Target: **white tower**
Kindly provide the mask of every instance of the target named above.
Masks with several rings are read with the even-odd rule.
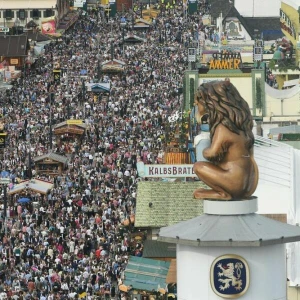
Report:
[[[161,229],[158,240],[177,244],[177,300],[188,300],[203,299],[208,300],[231,299],[239,298],[245,300],[286,300],[286,260],[285,243],[300,241],[300,228],[270,219],[257,214],[257,197],[249,200],[227,201],[204,200],[204,214],[196,218],[167,227]]]

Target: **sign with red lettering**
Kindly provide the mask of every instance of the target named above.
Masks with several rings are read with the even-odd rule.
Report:
[[[156,165],[149,165],[145,164],[143,170],[139,171],[139,166],[138,168],[139,176],[144,177],[154,177],[158,178],[159,177],[163,178],[174,177],[197,177],[193,170],[193,164],[171,165],[158,164]]]
[[[297,38],[296,33],[297,32],[294,25],[294,20],[292,21],[283,10],[280,9],[280,25],[282,29],[283,30],[285,31],[295,39]]]

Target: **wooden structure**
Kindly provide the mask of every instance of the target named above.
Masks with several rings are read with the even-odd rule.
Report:
[[[127,44],[133,44],[146,42],[147,40],[136,35],[132,34],[128,34],[124,39],[124,42]]]
[[[76,143],[81,144],[81,140],[85,133],[86,128],[86,124],[81,120],[69,120],[62,122],[54,126],[54,134],[56,137],[57,143],[60,147],[63,144],[67,145],[70,143],[78,142]]]
[[[191,162],[189,153],[186,146],[182,144],[182,139],[186,140],[184,143],[185,145],[187,142],[185,135],[180,127],[181,124],[178,124],[175,129],[175,133],[172,132],[168,134],[169,136],[169,140],[167,144],[165,153],[164,158],[164,163],[167,164],[190,164]]]
[[[165,158],[164,163],[172,165],[173,164],[190,164],[190,156],[188,152],[181,152],[179,148],[169,148],[165,153]]]
[[[20,68],[21,68],[25,65],[26,59],[28,55],[28,51],[30,50],[30,46],[28,41],[28,37],[24,35],[14,35],[16,36],[2,35],[4,36],[0,36],[0,61],[4,61],[5,60],[9,66],[14,66]]]
[[[126,66],[125,62],[115,59],[107,61],[106,61],[102,63],[102,71],[105,73],[116,73],[123,72],[124,70],[125,64]]]
[[[44,155],[40,156],[34,158],[36,174],[41,175],[46,175],[51,176],[62,175],[62,174],[66,167],[68,159],[67,157],[50,152]]]
[[[4,120],[1,119],[3,116],[1,113],[0,116],[0,149],[3,148],[5,148],[7,134],[8,133],[4,132]]]
[[[159,10],[154,8],[151,6],[150,8],[142,11],[142,15],[144,20],[146,20],[150,22],[152,19],[156,19],[160,11]]]
[[[134,29],[140,29],[144,30],[149,28],[151,26],[151,22],[141,18],[140,19],[136,19],[134,25]]]

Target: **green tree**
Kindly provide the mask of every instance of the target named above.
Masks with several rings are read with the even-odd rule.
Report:
[[[260,113],[262,109],[263,108],[262,93],[261,84],[261,80],[260,78],[256,78],[256,108],[260,109],[259,110]]]
[[[195,80],[192,78],[190,78],[190,108],[193,107],[194,103],[194,95],[195,97],[194,84]]]

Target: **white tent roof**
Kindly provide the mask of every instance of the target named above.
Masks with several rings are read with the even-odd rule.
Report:
[[[34,179],[30,180],[22,181],[21,183],[11,186],[13,187],[9,190],[8,194],[13,194],[22,192],[25,189],[29,189],[42,194],[47,194],[53,187],[53,183],[45,181],[38,179]]]

